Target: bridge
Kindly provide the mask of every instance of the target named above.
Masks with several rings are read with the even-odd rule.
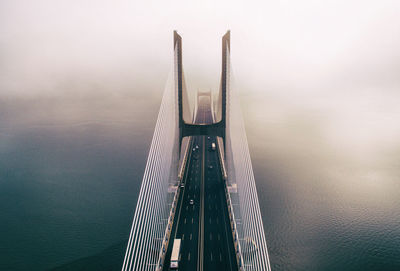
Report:
[[[179,270],[270,270],[270,264],[247,141],[240,105],[231,74],[230,49],[230,30],[222,37],[222,67],[219,94],[214,96],[212,92],[197,92],[194,109],[189,102],[184,75],[182,57],[182,37],[174,30],[174,51],[173,66],[165,88],[144,174],[123,263],[122,270],[175,270],[170,266],[174,240],[181,240],[179,255]]]

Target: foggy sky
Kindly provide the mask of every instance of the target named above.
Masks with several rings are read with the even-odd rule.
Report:
[[[162,91],[171,64],[172,50],[172,30],[177,29],[183,38],[184,67],[189,89],[206,88],[217,89],[219,84],[221,51],[221,37],[229,28],[232,32],[232,62],[238,85],[246,85],[246,91],[255,91],[282,95],[311,96],[321,93],[351,92],[355,95],[373,91],[397,93],[400,85],[400,17],[400,3],[396,1],[263,1],[256,2],[203,1],[196,3],[185,1],[57,1],[50,0],[32,1],[16,0],[10,1],[2,0],[0,6],[0,95],[18,95],[59,94],[68,91],[76,92],[99,91],[111,92],[126,91]]]
[[[302,110],[311,111],[313,116],[324,115],[327,120],[323,127],[336,143],[367,146],[376,141],[398,144],[400,110],[398,106],[400,99],[400,1],[261,1],[257,2],[207,1],[195,2],[183,1],[90,1],[43,0],[39,1],[1,0],[0,5],[0,97],[27,97],[105,95],[136,95],[152,96],[159,100],[172,65],[172,34],[175,29],[183,36],[183,61],[188,90],[192,93],[198,89],[218,90],[221,64],[221,38],[227,29],[231,30],[231,50],[234,78],[241,95],[250,97],[245,109],[248,119],[259,119],[261,123],[267,114],[274,114],[275,105],[284,117],[281,107],[293,112],[297,106]],[[265,102],[255,103],[266,99],[274,106],[267,111]]]

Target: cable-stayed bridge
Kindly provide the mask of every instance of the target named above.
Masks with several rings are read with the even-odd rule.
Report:
[[[174,31],[174,60],[172,71],[167,81],[151,145],[124,259],[122,270],[172,270],[176,268],[172,263],[178,258],[179,270],[270,270],[270,265],[250,156],[239,100],[231,76],[230,45],[230,34],[229,30],[222,38],[222,67],[219,93],[216,97],[210,92],[197,92],[193,110],[190,105],[187,93],[182,62],[182,38]],[[176,240],[180,240],[180,246],[174,244]]]

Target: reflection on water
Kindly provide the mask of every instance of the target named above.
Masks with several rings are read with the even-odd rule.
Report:
[[[75,98],[1,99],[0,104],[0,260],[0,270],[40,270],[61,266],[59,270],[73,270],[83,265],[86,270],[100,270],[99,261],[103,261],[105,269],[119,270],[123,255],[127,238],[161,97],[154,99],[151,95],[133,96],[100,96]],[[400,270],[400,147],[399,110],[390,105],[390,101],[375,104],[332,102],[290,103],[282,99],[253,94],[243,98],[243,103],[247,132],[273,270]]]
[[[371,100],[368,107],[360,107],[357,100],[353,100],[353,107],[347,107],[340,101],[330,100],[330,105],[318,100],[317,103],[300,101],[296,103],[253,96],[247,98],[244,103],[248,136],[257,185],[273,270],[400,270],[400,122],[400,110],[396,107],[376,108]]]

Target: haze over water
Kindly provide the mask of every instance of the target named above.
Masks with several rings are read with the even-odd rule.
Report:
[[[400,270],[400,76],[399,4],[395,1],[328,1],[323,4],[316,1],[278,1],[266,3],[222,3],[205,2],[201,4],[115,1],[1,1],[0,9],[0,270],[43,270],[57,267],[61,270],[120,270],[137,198],[165,82],[172,63],[172,30],[177,28],[183,39],[184,68],[189,92],[194,93],[198,88],[218,90],[220,73],[220,39],[227,29],[231,29],[232,64],[235,82],[240,94],[270,257],[272,270]]]

